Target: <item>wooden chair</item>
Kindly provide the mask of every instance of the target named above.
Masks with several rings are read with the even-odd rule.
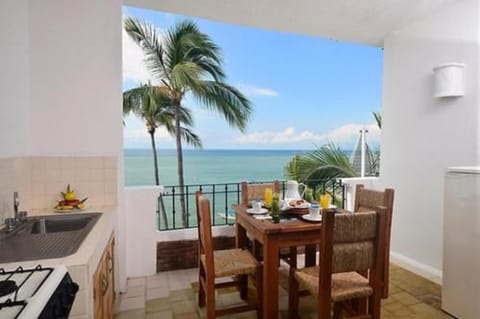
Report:
[[[231,249],[214,251],[211,227],[210,204],[208,199],[204,199],[201,192],[196,192],[199,242],[199,285],[198,304],[200,308],[206,306],[207,319],[212,319],[217,317],[257,309],[257,318],[262,318],[262,265],[248,251],[241,249]],[[215,309],[215,289],[218,288],[228,287],[234,285],[239,287],[241,299],[247,300],[248,294],[248,289],[247,284],[249,275],[255,275],[257,292],[257,305],[241,305],[228,308]],[[236,280],[228,282],[215,283],[215,278],[234,277]]]
[[[384,263],[384,272],[382,276],[383,292],[382,298],[388,298],[389,286],[390,240],[391,236],[391,229],[393,210],[394,190],[389,188],[388,188],[383,191],[379,191],[371,189],[367,189],[361,184],[356,184],[356,191],[354,207],[354,212],[374,211],[378,206],[382,206],[386,207],[387,222],[386,225],[386,251]]]
[[[280,186],[279,181],[276,181],[264,183],[248,183],[244,181],[241,183],[242,203],[244,205],[249,205],[252,200],[257,199],[263,199],[265,194],[265,188],[271,188],[273,193],[280,193]],[[291,247],[289,248],[282,248],[280,252],[280,257],[284,260],[291,266],[296,266],[297,248],[295,247]],[[262,245],[257,241],[252,242],[252,251],[258,261],[262,259],[261,249]]]
[[[241,189],[242,197],[241,204],[248,205],[252,200],[257,199],[264,199],[265,193],[265,188],[271,188],[274,193],[279,193],[280,189],[278,180],[276,181],[265,183],[248,183],[244,181],[241,184]]]
[[[380,307],[382,292],[381,275],[383,271],[385,249],[386,211],[385,207],[378,207],[377,211],[356,213],[339,213],[335,214],[335,210],[325,210],[322,214],[322,225],[319,266],[305,268],[296,270],[292,268],[290,276],[289,307],[289,318],[298,318],[299,286],[305,287],[318,301],[318,319],[326,319],[331,317],[332,302],[334,318],[338,318],[344,312],[354,313],[349,308],[349,302],[357,300],[361,302],[368,298],[368,306],[362,314],[357,313],[351,318],[364,319],[375,319],[380,318]],[[368,273],[368,277],[364,277],[361,273]]]
[[[265,193],[265,188],[271,188],[273,193],[278,193],[280,189],[278,181],[269,182],[265,183],[249,183],[244,180],[241,184],[241,204],[249,206],[252,200],[259,199],[264,199]],[[262,245],[257,241],[253,241],[251,244],[251,249],[257,260],[261,260],[261,249]]]

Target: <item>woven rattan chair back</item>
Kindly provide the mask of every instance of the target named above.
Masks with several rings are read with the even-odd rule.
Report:
[[[383,289],[383,298],[388,298],[389,288],[389,280],[390,246],[393,212],[394,190],[390,188],[387,188],[383,191],[374,190],[365,188],[361,183],[356,186],[356,191],[354,207],[354,212],[370,211],[374,210],[379,206],[384,206],[386,209],[387,220],[386,229],[386,251],[384,263],[384,274],[382,275]]]
[[[263,183],[249,183],[244,181],[241,184],[242,200],[241,204],[248,205],[250,201],[257,199],[264,199],[265,193],[265,188],[271,188],[274,193],[279,193],[280,189],[278,181],[269,182]]]

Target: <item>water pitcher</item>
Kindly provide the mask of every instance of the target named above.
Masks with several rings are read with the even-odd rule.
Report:
[[[288,199],[302,199],[304,193],[306,188],[306,185],[302,183],[298,183],[297,181],[291,180],[286,182],[286,189],[285,198]],[[303,189],[301,193],[299,191],[299,186],[303,186]]]

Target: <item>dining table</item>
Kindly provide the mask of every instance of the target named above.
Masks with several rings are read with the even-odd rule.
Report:
[[[280,248],[305,246],[305,266],[313,266],[316,262],[316,247],[320,242],[321,222],[310,222],[303,220],[300,215],[296,215],[292,218],[282,219],[278,223],[274,223],[272,219],[264,218],[257,218],[253,215],[247,213],[248,205],[233,205],[232,207],[236,213],[236,247],[241,248],[248,247],[249,237],[261,243],[263,259],[263,319],[278,318],[279,312],[279,268]]]

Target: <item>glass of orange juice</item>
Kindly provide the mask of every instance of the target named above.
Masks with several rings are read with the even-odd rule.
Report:
[[[265,197],[264,199],[265,207],[270,208],[272,207],[272,203],[273,193],[271,188],[266,188],[265,191]]]
[[[321,208],[329,208],[331,201],[332,198],[330,194],[324,194],[320,195],[320,204]]]

